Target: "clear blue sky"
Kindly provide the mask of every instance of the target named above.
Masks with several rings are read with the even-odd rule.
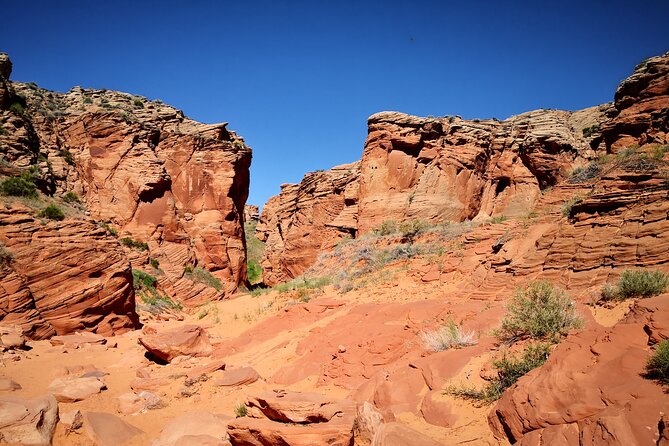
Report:
[[[13,79],[64,92],[75,85],[118,90],[160,99],[185,111],[189,117],[208,123],[226,121],[254,148],[249,203],[262,205],[285,182],[298,182],[306,172],[360,159],[366,133],[366,117],[381,110],[395,110],[418,115],[460,115],[466,118],[505,117],[536,108],[578,109],[610,101],[617,85],[640,60],[669,50],[668,0],[515,2],[383,1],[94,1],[5,1],[0,2],[3,17],[0,29],[0,51],[8,51],[14,63]]]

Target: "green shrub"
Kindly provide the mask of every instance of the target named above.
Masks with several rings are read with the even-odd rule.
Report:
[[[662,146],[657,146],[653,147],[653,148],[650,155],[655,160],[662,160],[667,152],[669,152],[669,145],[660,145]]]
[[[397,222],[393,220],[386,220],[382,222],[381,226],[373,231],[376,234],[380,236],[385,236],[393,234],[397,232],[398,228]]]
[[[253,284],[257,283],[261,280],[262,276],[262,269],[259,262],[256,260],[247,260],[247,276],[249,283]]]
[[[160,312],[163,308],[174,309],[181,309],[181,305],[175,302],[168,296],[160,294],[156,288],[158,283],[157,278],[140,270],[132,269],[133,282],[133,286],[136,293],[145,304],[149,305],[149,312]]]
[[[159,267],[159,260],[154,258],[150,258],[150,264],[154,269],[158,269]]]
[[[408,238],[410,242],[413,241],[413,238],[423,232],[427,229],[429,225],[425,222],[421,220],[415,219],[417,220],[409,220],[402,222],[399,226],[399,232],[404,238]]]
[[[4,195],[34,198],[37,196],[37,188],[32,177],[28,174],[25,173],[18,177],[9,177],[3,180],[0,184],[0,193]]]
[[[109,225],[108,223],[104,222],[100,223],[101,228],[102,227],[111,235],[115,237],[119,236],[118,235],[117,230]]]
[[[84,97],[83,103],[86,104],[92,104],[93,102],[91,98],[87,97],[85,99]]]
[[[133,104],[135,108],[144,108],[144,105],[141,99],[137,98],[133,99]]]
[[[245,417],[247,416],[248,412],[248,410],[245,404],[241,403],[240,402],[235,409],[235,414],[236,418]]]
[[[67,164],[70,165],[74,166],[75,164],[74,158],[72,154],[69,150],[66,149],[62,149],[59,151],[59,155],[62,156]]]
[[[21,103],[17,102],[11,104],[9,110],[15,113],[16,114],[23,116],[25,112],[25,108]]]
[[[46,218],[51,220],[62,221],[65,217],[64,213],[59,207],[54,204],[50,204],[45,208],[38,214],[39,217]]]
[[[221,291],[222,287],[221,281],[214,276],[208,271],[200,267],[194,267],[191,265],[186,265],[184,268],[184,275],[189,277],[192,280],[206,285],[213,288],[217,291]]]
[[[544,281],[530,282],[526,289],[517,289],[508,307],[508,313],[502,321],[502,325],[497,334],[504,340],[513,341],[518,339],[527,338],[556,342],[561,336],[566,335],[569,330],[581,326],[582,322],[576,311],[575,303],[566,294],[564,290],[552,286],[549,282]]]
[[[599,125],[596,124],[590,127],[583,128],[582,131],[584,137],[588,138],[599,132]]]
[[[0,135],[4,135],[8,134],[7,128],[6,130],[3,126],[0,126]]]
[[[602,290],[602,296],[605,300],[618,299],[624,299],[637,297],[646,298],[661,294],[666,290],[669,283],[669,275],[659,271],[631,270],[625,270],[621,275],[615,289],[609,286],[605,285]]]
[[[583,198],[579,196],[571,197],[568,201],[563,204],[561,211],[563,216],[568,217],[571,215],[572,208],[577,204],[582,202]]]
[[[657,346],[654,352],[648,360],[645,369],[648,378],[655,379],[664,384],[669,384],[669,340],[662,340]]]
[[[490,223],[493,224],[499,224],[507,220],[507,218],[505,215],[501,215],[499,216],[493,217],[490,219]]]
[[[522,353],[517,356],[510,355],[506,352],[498,359],[493,362],[493,366],[497,372],[496,377],[489,382],[483,389],[479,389],[469,386],[450,386],[446,388],[445,393],[460,398],[489,402],[493,402],[499,399],[503,394],[505,390],[513,385],[523,376],[532,370],[543,365],[546,361],[550,353],[550,343],[534,343],[527,346]]]
[[[134,248],[139,250],[144,251],[148,250],[148,244],[144,242],[133,240],[132,238],[126,237],[121,239],[121,243],[126,246],[130,248]]]
[[[73,192],[69,191],[63,197],[63,201],[67,203],[80,203],[80,201],[77,195]]]

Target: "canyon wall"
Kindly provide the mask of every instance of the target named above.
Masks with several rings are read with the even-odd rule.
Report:
[[[667,144],[669,78],[667,74],[668,54],[643,61],[632,75],[621,83],[612,103],[577,111],[538,110],[511,117],[505,120],[465,120],[458,117],[422,118],[395,112],[376,113],[368,119],[368,135],[359,164],[359,177],[347,177],[349,202],[356,205],[346,207],[347,219],[357,222],[350,230],[350,236],[357,237],[378,228],[386,220],[421,220],[434,223],[482,220],[497,216],[522,217],[532,212],[542,193],[565,179],[573,168],[635,144]],[[310,223],[313,219],[300,216],[310,205],[310,194],[300,194],[302,206],[286,205],[295,202],[299,192],[312,183],[333,173],[308,174],[300,185],[284,185],[280,194],[270,199],[264,208],[257,236],[267,241],[262,267],[272,272],[271,284],[298,276],[314,263],[320,250],[332,245],[333,235],[322,232],[323,225]],[[328,201],[327,188],[323,187],[318,200]],[[336,239],[347,232],[340,230]]]
[[[251,151],[240,137],[227,128],[227,123],[207,125],[189,119],[180,111],[161,102],[114,91],[74,88],[66,93],[56,93],[28,84],[8,81],[11,64],[5,55],[0,86],[0,127],[0,153],[2,157],[2,174],[10,176],[30,175],[46,199],[28,204],[34,214],[51,201],[67,207],[63,230],[55,231],[54,238],[71,226],[89,222],[104,227],[126,260],[130,260],[134,269],[142,269],[156,277],[160,286],[173,300],[194,303],[231,294],[246,280],[246,261],[243,219],[244,206],[248,194]],[[205,269],[219,286],[208,286],[186,274],[188,267]],[[14,243],[8,230],[0,232],[0,239],[9,249]],[[5,197],[6,206],[13,207],[11,197]],[[73,283],[80,280],[76,274],[67,281]],[[125,296],[129,303],[133,295],[131,289]]]

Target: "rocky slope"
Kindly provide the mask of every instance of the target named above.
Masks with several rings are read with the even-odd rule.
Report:
[[[382,112],[369,117],[369,130],[359,167],[359,178],[349,178],[349,201],[357,206],[347,209],[347,218],[358,223],[349,233],[356,237],[380,227],[384,221],[422,220],[433,223],[449,221],[480,220],[495,216],[516,217],[529,214],[544,191],[565,179],[574,167],[582,166],[602,155],[614,153],[632,144],[667,143],[668,55],[650,59],[639,65],[631,77],[622,82],[616,93],[614,103],[573,112],[550,110],[533,111],[503,120],[464,120],[458,117],[422,118],[395,112]],[[304,195],[301,207],[285,205],[294,202],[297,192],[314,180],[310,173],[300,185],[286,185],[279,196],[271,198],[264,208],[258,238],[277,241],[267,243],[263,265],[283,281],[303,273],[316,259],[316,251],[303,256],[304,244],[291,241],[318,238],[319,227],[298,216],[302,209],[312,206]],[[289,236],[284,235],[288,226],[292,231]]]
[[[40,89],[36,85],[8,81],[12,63],[3,55],[0,85],[0,154],[2,158],[2,174],[8,176],[29,175],[41,191],[40,200],[25,202],[36,213],[49,202],[70,203],[62,233],[86,220],[104,226],[109,234],[123,242],[122,257],[109,259],[110,264],[129,258],[134,269],[142,269],[157,278],[160,290],[179,302],[194,303],[218,298],[233,293],[246,279],[246,266],[243,213],[248,192],[251,151],[235,133],[227,129],[227,123],[208,125],[188,119],[182,112],[160,102],[112,91],[75,88],[64,94]],[[84,276],[75,274],[73,269],[72,277],[58,288],[66,288],[71,283],[73,293]],[[42,268],[42,276],[33,280],[49,282],[56,279],[49,268]],[[130,289],[115,297],[125,296],[127,302],[119,307],[125,310],[134,294]],[[55,306],[65,304],[54,295],[46,298]],[[194,269],[208,280],[199,280],[197,274],[186,274]],[[80,236],[83,242],[92,228],[87,228]],[[67,264],[75,269],[79,266],[70,259]],[[2,242],[9,246],[15,242],[3,238]],[[122,275],[129,277],[127,262]],[[41,336],[53,329],[39,329]],[[100,313],[105,304],[90,313]],[[81,323],[90,328],[91,321]],[[73,321],[71,329],[80,325]],[[5,198],[8,207],[12,198]],[[115,275],[116,265],[109,274]]]

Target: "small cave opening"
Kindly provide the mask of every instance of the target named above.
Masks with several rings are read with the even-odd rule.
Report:
[[[500,195],[503,191],[509,187],[511,183],[510,178],[506,177],[502,177],[498,179],[496,187],[495,194],[496,196]]]

